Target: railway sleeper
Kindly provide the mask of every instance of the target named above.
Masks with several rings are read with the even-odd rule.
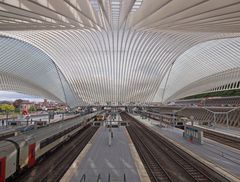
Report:
[[[186,170],[194,177],[196,181],[230,181],[220,174],[216,173],[215,171],[191,156],[183,151],[179,148],[173,144],[167,141],[157,133],[149,129],[145,126],[129,116],[125,117],[123,117],[124,119],[133,120],[129,127],[130,131],[129,133],[134,131],[134,133],[136,129],[133,128],[137,128],[142,131],[141,138],[140,140],[142,141],[144,140],[143,133],[149,132],[148,133],[147,135],[151,135],[155,140],[159,140],[164,141],[162,145],[166,145],[167,149],[163,150],[169,154],[179,156],[177,157],[172,157]],[[196,168],[202,172],[200,173],[193,168]],[[210,179],[206,178],[206,176],[211,178]],[[188,162],[187,164],[185,161],[186,159]],[[134,120],[135,121],[137,122],[135,124]],[[130,133],[131,138],[133,139],[131,135]],[[135,146],[136,145],[135,143],[137,142],[134,142]]]

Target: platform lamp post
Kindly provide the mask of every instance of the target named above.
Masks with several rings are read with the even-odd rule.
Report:
[[[113,114],[111,111],[110,115],[111,114],[110,120],[109,133],[109,143],[108,141],[109,147],[111,146],[113,134],[112,133],[112,124]]]
[[[64,111],[62,114],[62,120],[64,120]]]
[[[110,125],[111,129],[111,138],[113,138],[113,132],[112,127],[112,123],[110,123],[111,127]],[[113,116],[113,123],[115,119],[115,116]]]
[[[6,126],[8,122],[8,120],[9,112],[6,110]]]
[[[113,137],[112,132],[112,118],[110,118],[110,124],[109,129],[109,133],[108,138],[109,136],[108,140],[108,144],[110,148],[111,147],[112,141],[112,135]]]
[[[52,118],[53,120],[54,118],[54,113],[55,115],[54,111],[50,111],[49,114],[49,125]]]
[[[172,122],[173,128],[175,124],[175,120],[176,114],[178,111],[179,110],[174,110],[172,111],[173,115]]]
[[[30,116],[26,116],[27,124],[28,127],[29,123]]]

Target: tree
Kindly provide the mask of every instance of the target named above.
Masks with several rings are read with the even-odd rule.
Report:
[[[8,116],[9,112],[11,112],[15,110],[15,107],[13,105],[7,104],[4,104],[0,105],[0,110],[5,112],[6,114],[6,119],[8,122]]]
[[[20,110],[20,106],[23,101],[22,99],[18,99],[13,102],[13,106],[16,108],[19,108]]]
[[[32,104],[29,109],[29,112],[33,112],[37,110],[36,109]]]
[[[15,113],[20,113],[20,108],[15,108]]]
[[[15,107],[13,105],[7,104],[1,104],[0,106],[0,110],[4,111],[8,113],[15,110]]]
[[[218,91],[206,93],[199,94],[190,96],[189,96],[182,99],[196,99],[200,98],[213,97],[221,97],[236,96],[240,96],[240,89],[235,89],[233,90],[228,90]]]

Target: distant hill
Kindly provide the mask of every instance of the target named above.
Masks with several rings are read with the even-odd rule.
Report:
[[[12,104],[12,102],[8,101],[0,101],[0,104]]]
[[[240,96],[240,89],[237,89],[233,90],[228,90],[222,91],[212,92],[200,94],[189,96],[181,99],[181,100],[184,99],[184,100],[187,99],[195,99],[199,98],[212,97],[223,97],[236,96]]]

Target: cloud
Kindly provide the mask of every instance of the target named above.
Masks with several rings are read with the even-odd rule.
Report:
[[[39,102],[39,101],[43,101],[43,99],[36,96],[32,96],[20,93],[9,91],[0,91],[0,101],[6,100],[9,101],[13,101],[17,99],[29,100]]]

